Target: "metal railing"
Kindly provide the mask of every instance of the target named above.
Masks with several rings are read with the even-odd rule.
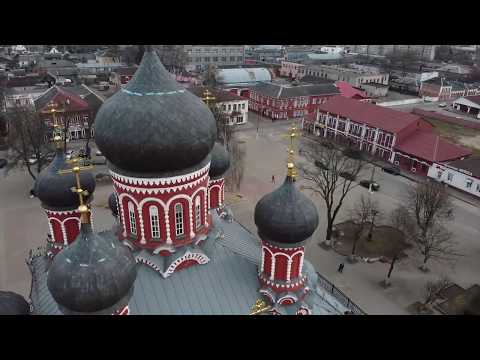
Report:
[[[355,315],[367,315],[360,307],[350,300],[350,298],[337,288],[328,280],[319,273],[317,271],[319,285],[333,296],[337,300],[348,309]]]

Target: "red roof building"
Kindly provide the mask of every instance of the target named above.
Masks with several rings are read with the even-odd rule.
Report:
[[[335,86],[339,89],[341,96],[361,101],[366,101],[370,100],[369,97],[366,92],[360,89],[353,87],[350,83],[343,81],[336,81]]]
[[[302,126],[304,130],[320,136],[333,138],[340,143],[358,148],[401,167],[409,171],[426,175],[430,166],[436,161],[448,161],[462,158],[471,155],[471,150],[450,143],[433,133],[432,125],[416,115],[411,114],[340,96],[336,96],[318,107],[318,112],[316,118],[306,117]]]

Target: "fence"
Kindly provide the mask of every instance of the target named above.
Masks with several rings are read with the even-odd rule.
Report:
[[[333,296],[343,305],[348,309],[355,315],[367,315],[359,306],[354,303],[342,292],[337,288],[329,281],[319,273],[317,271],[319,285]]]

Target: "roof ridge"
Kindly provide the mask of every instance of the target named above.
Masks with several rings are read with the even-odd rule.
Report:
[[[80,85],[82,86],[95,96],[103,102],[107,101],[106,100],[104,97],[99,94],[96,93],[91,90],[87,85],[83,84]]]

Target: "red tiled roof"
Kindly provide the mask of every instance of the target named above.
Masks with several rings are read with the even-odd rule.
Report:
[[[369,126],[379,128],[394,133],[396,133],[413,123],[421,119],[420,117],[412,114],[395,110],[365,102],[363,102],[341,96],[336,96],[329,98],[325,103],[318,106],[319,111],[328,112],[348,118],[359,123],[364,123]]]
[[[365,99],[369,96],[363,91],[355,88],[350,84],[348,82],[342,81],[337,81],[335,84],[338,89],[339,89],[342,96],[349,98]]]
[[[38,111],[44,110],[48,103],[53,102],[60,103],[64,107],[65,111],[77,111],[90,110],[89,104],[78,95],[70,91],[65,88],[58,86],[54,86],[48,90],[35,100],[35,105]],[[68,98],[70,102],[67,106],[66,101]]]
[[[419,158],[432,162],[437,161],[445,161],[458,159],[472,154],[471,150],[448,142],[432,132],[421,130],[417,130],[400,143],[394,146],[394,149],[413,156]]]

